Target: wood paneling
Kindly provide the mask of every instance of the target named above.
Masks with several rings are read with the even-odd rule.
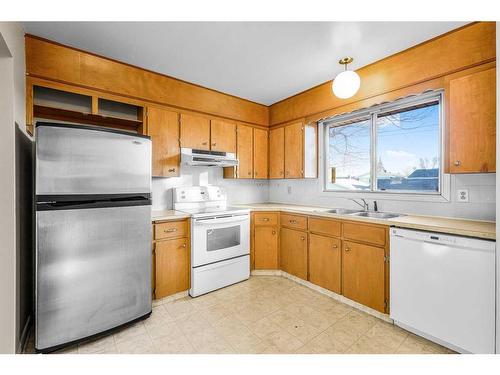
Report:
[[[496,166],[496,80],[495,68],[493,68],[454,79],[449,82],[449,127],[450,144],[449,169],[451,173],[462,173],[495,172]]]
[[[171,177],[180,175],[180,156],[179,133],[179,115],[178,113],[154,107],[149,107],[147,118],[147,134],[151,137],[152,145],[152,175],[159,177]]]
[[[211,120],[211,130],[210,136],[211,150],[229,152],[236,153],[236,124],[229,122],[217,120]]]
[[[285,126],[284,134],[285,150],[285,178],[303,178],[303,155],[304,151],[303,146],[303,124],[300,122]]]
[[[344,238],[368,243],[381,246],[384,246],[386,242],[386,236],[387,228],[384,226],[380,226],[365,224],[361,224],[357,222],[343,222],[343,234]]]
[[[294,229],[303,230],[307,230],[307,217],[305,216],[294,215],[285,213],[281,213],[283,214],[280,214],[280,225],[288,227]]]
[[[385,312],[385,273],[384,250],[385,249],[373,246],[347,241],[343,242],[342,261],[342,285],[343,295],[348,298],[381,312]]]
[[[237,155],[239,162],[237,169],[237,178],[253,178],[253,128],[249,126],[238,124],[237,129]]]
[[[254,213],[254,220],[255,226],[270,225],[274,226],[279,225],[278,218],[278,213],[261,212],[258,212]]]
[[[155,273],[156,277],[155,288],[155,298],[161,298],[189,289],[189,270],[190,266],[189,261],[189,238],[181,238],[165,241],[159,241],[155,243]]]
[[[278,256],[278,228],[274,226],[255,226],[254,233],[254,263],[255,269],[279,269]]]
[[[253,177],[256,179],[268,179],[268,151],[269,147],[268,142],[268,131],[266,130],[254,128],[253,131],[253,173]]]
[[[184,237],[188,235],[188,221],[184,220],[185,221],[173,221],[161,223],[154,224],[154,239],[157,240],[162,239],[166,239],[180,237]]]
[[[309,234],[309,249],[308,253],[309,265],[309,281],[315,284],[339,294],[341,293],[341,242],[339,239],[313,234]]]
[[[331,236],[340,237],[341,235],[341,222],[336,220],[325,219],[314,217],[309,217],[308,222],[310,232]]]
[[[25,39],[26,61],[26,71],[29,75],[100,90],[107,92],[185,109],[264,126],[268,126],[269,110],[267,106],[252,102],[170,77],[69,47],[33,36],[27,35]]]
[[[207,118],[195,115],[181,114],[181,121],[180,128],[181,142],[180,140],[181,147],[197,149],[208,150],[210,149],[210,120]]]
[[[418,45],[357,70],[361,80],[361,87],[357,94],[348,99],[339,99],[332,94],[330,81],[272,105],[270,111],[270,124],[272,125],[293,121],[300,118],[307,117],[315,121],[321,118],[320,114],[325,111],[369,98],[378,95],[432,80],[463,69],[491,61],[496,58],[495,26],[495,22],[481,22],[468,25],[462,28]]]
[[[271,129],[269,132],[269,154],[270,158],[269,165],[269,178],[274,179],[280,179],[284,178],[284,166],[285,154],[284,127],[278,127],[280,128]]]
[[[306,232],[294,230],[286,228],[281,228],[280,233],[280,263],[281,269],[288,273],[305,280],[307,280],[307,245],[308,241]]]

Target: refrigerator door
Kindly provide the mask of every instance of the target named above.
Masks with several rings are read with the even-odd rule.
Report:
[[[149,193],[151,189],[151,140],[147,137],[124,132],[78,125],[68,125],[38,122],[36,130],[36,195],[75,195]]]
[[[38,210],[36,214],[37,225],[36,284],[36,349],[41,350],[52,348],[102,332],[141,317],[151,312],[152,306],[151,271],[152,267],[152,256],[151,243],[152,233],[150,205],[136,205],[138,206],[73,209],[60,209]]]

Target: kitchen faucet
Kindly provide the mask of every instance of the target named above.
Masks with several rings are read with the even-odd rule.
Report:
[[[350,200],[362,207],[364,211],[368,211],[369,207],[368,203],[364,200],[366,199],[359,199],[364,203],[360,203],[358,200],[354,199],[348,199]]]

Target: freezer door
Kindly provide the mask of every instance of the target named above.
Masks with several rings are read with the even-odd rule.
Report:
[[[150,205],[140,206],[99,208],[93,209],[37,211],[36,296],[36,349],[42,350],[90,336],[133,320],[151,312],[151,283],[152,253],[151,246],[152,230]]]
[[[36,195],[96,194],[150,193],[151,188],[151,141],[147,138],[106,129],[92,128],[84,126],[67,126],[59,124],[42,124],[38,123],[36,131]]]

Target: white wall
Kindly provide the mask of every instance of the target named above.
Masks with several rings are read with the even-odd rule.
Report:
[[[265,180],[239,180],[223,179],[223,170],[219,167],[195,167],[181,166],[181,176],[172,178],[153,178],[152,188],[153,210],[157,210],[172,209],[172,188],[177,187],[203,185],[215,185],[224,187],[226,190],[229,204],[258,203],[268,201],[268,182]]]
[[[21,129],[25,129],[25,84],[24,33],[21,23],[0,22],[0,127],[2,136],[0,138],[0,197],[0,298],[0,353],[15,353],[17,346],[17,335],[19,323],[16,318],[17,282],[17,257],[15,199],[16,195],[15,174],[15,122],[19,125]]]
[[[451,189],[451,202],[404,201],[391,199],[387,197],[371,197],[367,199],[370,204],[373,199],[377,200],[379,210],[425,215],[457,217],[484,220],[495,220],[495,200],[496,178],[495,174],[473,174],[469,175],[450,175]],[[356,204],[345,198],[339,198],[338,194],[329,192],[322,193],[322,178],[312,180],[274,180],[270,182],[269,193],[269,200],[272,202],[302,204],[306,204],[331,207],[360,208]],[[456,202],[456,189],[469,189],[469,203]],[[353,199],[358,195],[352,194]],[[291,193],[288,192],[291,187]]]

